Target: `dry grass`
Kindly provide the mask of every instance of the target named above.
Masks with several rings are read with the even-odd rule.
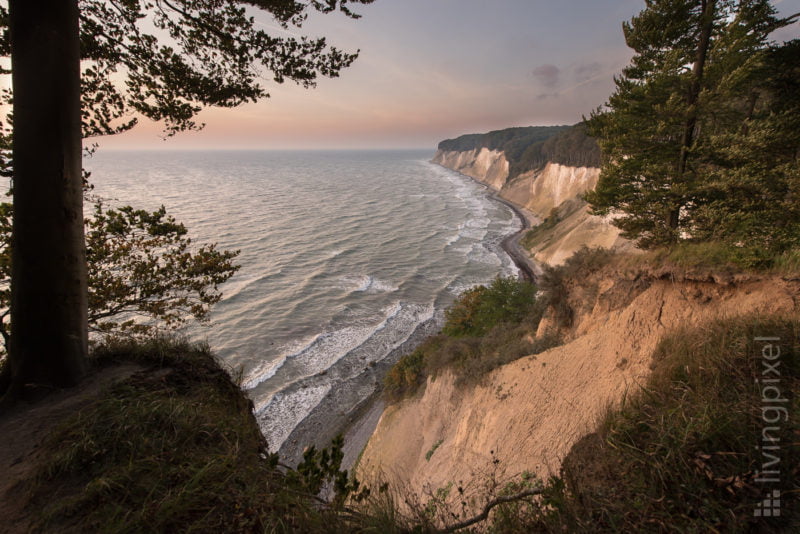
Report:
[[[159,340],[142,345],[125,344],[101,348],[96,355],[102,364],[109,365],[116,361],[134,361],[150,367],[104,392],[95,402],[66,420],[42,446],[40,457],[44,459],[36,477],[26,483],[30,511],[40,532],[98,532],[121,533],[158,532],[323,532],[360,531],[360,527],[338,507],[321,505],[314,496],[319,477],[325,477],[325,469],[320,470],[319,453],[305,473],[279,470],[276,456],[269,455],[247,399],[206,348],[170,341]]]
[[[748,317],[734,320],[720,320],[701,328],[687,328],[664,339],[655,353],[656,367],[645,389],[608,415],[598,431],[576,444],[565,460],[561,478],[551,481],[539,507],[514,518],[514,529],[496,527],[493,532],[526,532],[662,532],[789,532],[800,523],[797,493],[800,416],[797,394],[800,389],[800,363],[797,343],[800,323],[797,319]],[[754,340],[758,337],[779,337],[781,349],[780,384],[790,414],[771,435],[780,438],[780,482],[768,487],[756,480],[766,458],[757,447],[763,445],[763,396],[756,379],[764,379],[762,351],[766,343]],[[780,517],[754,517],[754,511],[768,490],[781,489],[783,496]]]

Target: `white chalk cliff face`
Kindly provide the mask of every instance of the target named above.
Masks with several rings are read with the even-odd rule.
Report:
[[[503,151],[492,151],[485,148],[469,151],[437,151],[432,161],[444,167],[454,170],[484,183],[495,189],[500,190],[505,184],[509,174],[509,164]]]
[[[460,388],[452,371],[430,377],[422,391],[386,409],[357,466],[357,477],[373,486],[385,480],[402,494],[431,495],[454,484],[466,492],[444,492],[452,509],[459,509],[459,502],[480,493],[488,480],[507,480],[527,470],[544,479],[557,472],[573,444],[595,429],[608,409],[639,390],[650,375],[654,350],[663,337],[686,325],[699,325],[720,318],[732,318],[744,313],[796,315],[800,298],[800,282],[775,276],[743,276],[710,280],[706,274],[697,278],[619,267],[609,267],[568,282],[563,297],[574,313],[571,326],[558,326],[552,309],[545,314],[535,335],[538,339],[558,330],[564,343],[542,353],[518,359],[490,372],[478,384]],[[559,223],[536,238],[532,252],[538,260],[558,265],[583,245],[623,248],[625,243],[609,218],[592,216],[580,195],[596,186],[600,169],[549,164],[540,170],[511,179],[497,171],[502,154],[485,150],[477,152],[439,152],[433,161],[491,185],[503,197],[529,209],[539,217],[545,217],[556,207],[562,216]]]
[[[540,219],[546,218],[554,210],[567,203],[574,204],[560,223],[530,250],[531,257],[542,264],[559,265],[582,246],[612,248],[631,248],[630,243],[620,237],[620,230],[612,225],[612,218],[592,216],[580,199],[583,194],[595,188],[599,178],[600,169],[596,167],[576,167],[550,162],[542,169],[525,173],[509,180],[509,165],[502,151],[493,151],[484,148],[470,151],[437,151],[433,162],[471,177],[490,186],[502,197],[526,209]]]

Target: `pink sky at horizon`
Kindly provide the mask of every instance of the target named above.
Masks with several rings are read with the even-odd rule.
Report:
[[[361,49],[360,58],[337,79],[319,79],[318,88],[307,90],[290,83],[279,85],[264,82],[272,98],[231,109],[205,109],[198,118],[207,125],[201,132],[184,132],[164,141],[159,125],[145,120],[126,134],[87,140],[107,149],[288,149],[434,148],[440,140],[465,134],[517,126],[571,124],[604,103],[613,89],[613,77],[630,60],[631,52],[624,43],[621,24],[644,8],[644,0],[495,0],[376,0],[374,4],[356,7],[362,18],[355,21],[339,15],[313,16],[297,33],[328,37],[329,43],[349,51]],[[780,0],[773,2],[783,15],[800,11],[800,0]],[[800,37],[800,24],[781,30],[780,39]],[[275,28],[267,16],[254,12],[259,23],[269,29]]]

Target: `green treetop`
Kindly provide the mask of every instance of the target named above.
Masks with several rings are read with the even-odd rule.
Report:
[[[719,196],[719,187],[714,194],[708,187],[711,179],[733,165],[733,160],[724,156],[723,139],[733,134],[746,136],[753,131],[746,126],[755,119],[755,110],[767,115],[782,104],[775,99],[762,99],[757,110],[752,107],[753,90],[758,80],[764,85],[780,74],[781,66],[767,60],[780,48],[769,41],[769,35],[776,29],[790,23],[794,17],[780,20],[767,0],[648,0],[644,11],[623,25],[626,41],[636,54],[615,82],[617,87],[604,108],[593,113],[587,122],[590,134],[597,138],[603,153],[601,178],[595,191],[586,196],[596,214],[621,213],[614,223],[644,248],[674,243],[682,239],[706,237],[710,202]],[[762,174],[751,178],[762,182],[766,177]]]

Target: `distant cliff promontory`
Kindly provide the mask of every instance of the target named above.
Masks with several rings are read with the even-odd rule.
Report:
[[[586,135],[584,127],[580,124],[573,126],[523,127],[494,131],[482,134],[470,134],[443,141],[438,146],[433,162],[471,177],[496,190],[501,197],[528,210],[543,223],[539,230],[534,229],[522,242],[533,258],[542,263],[560,264],[582,245],[610,248],[627,247],[627,242],[619,237],[619,229],[612,225],[611,218],[592,216],[581,196],[596,186],[600,170],[600,150],[595,140]]]

